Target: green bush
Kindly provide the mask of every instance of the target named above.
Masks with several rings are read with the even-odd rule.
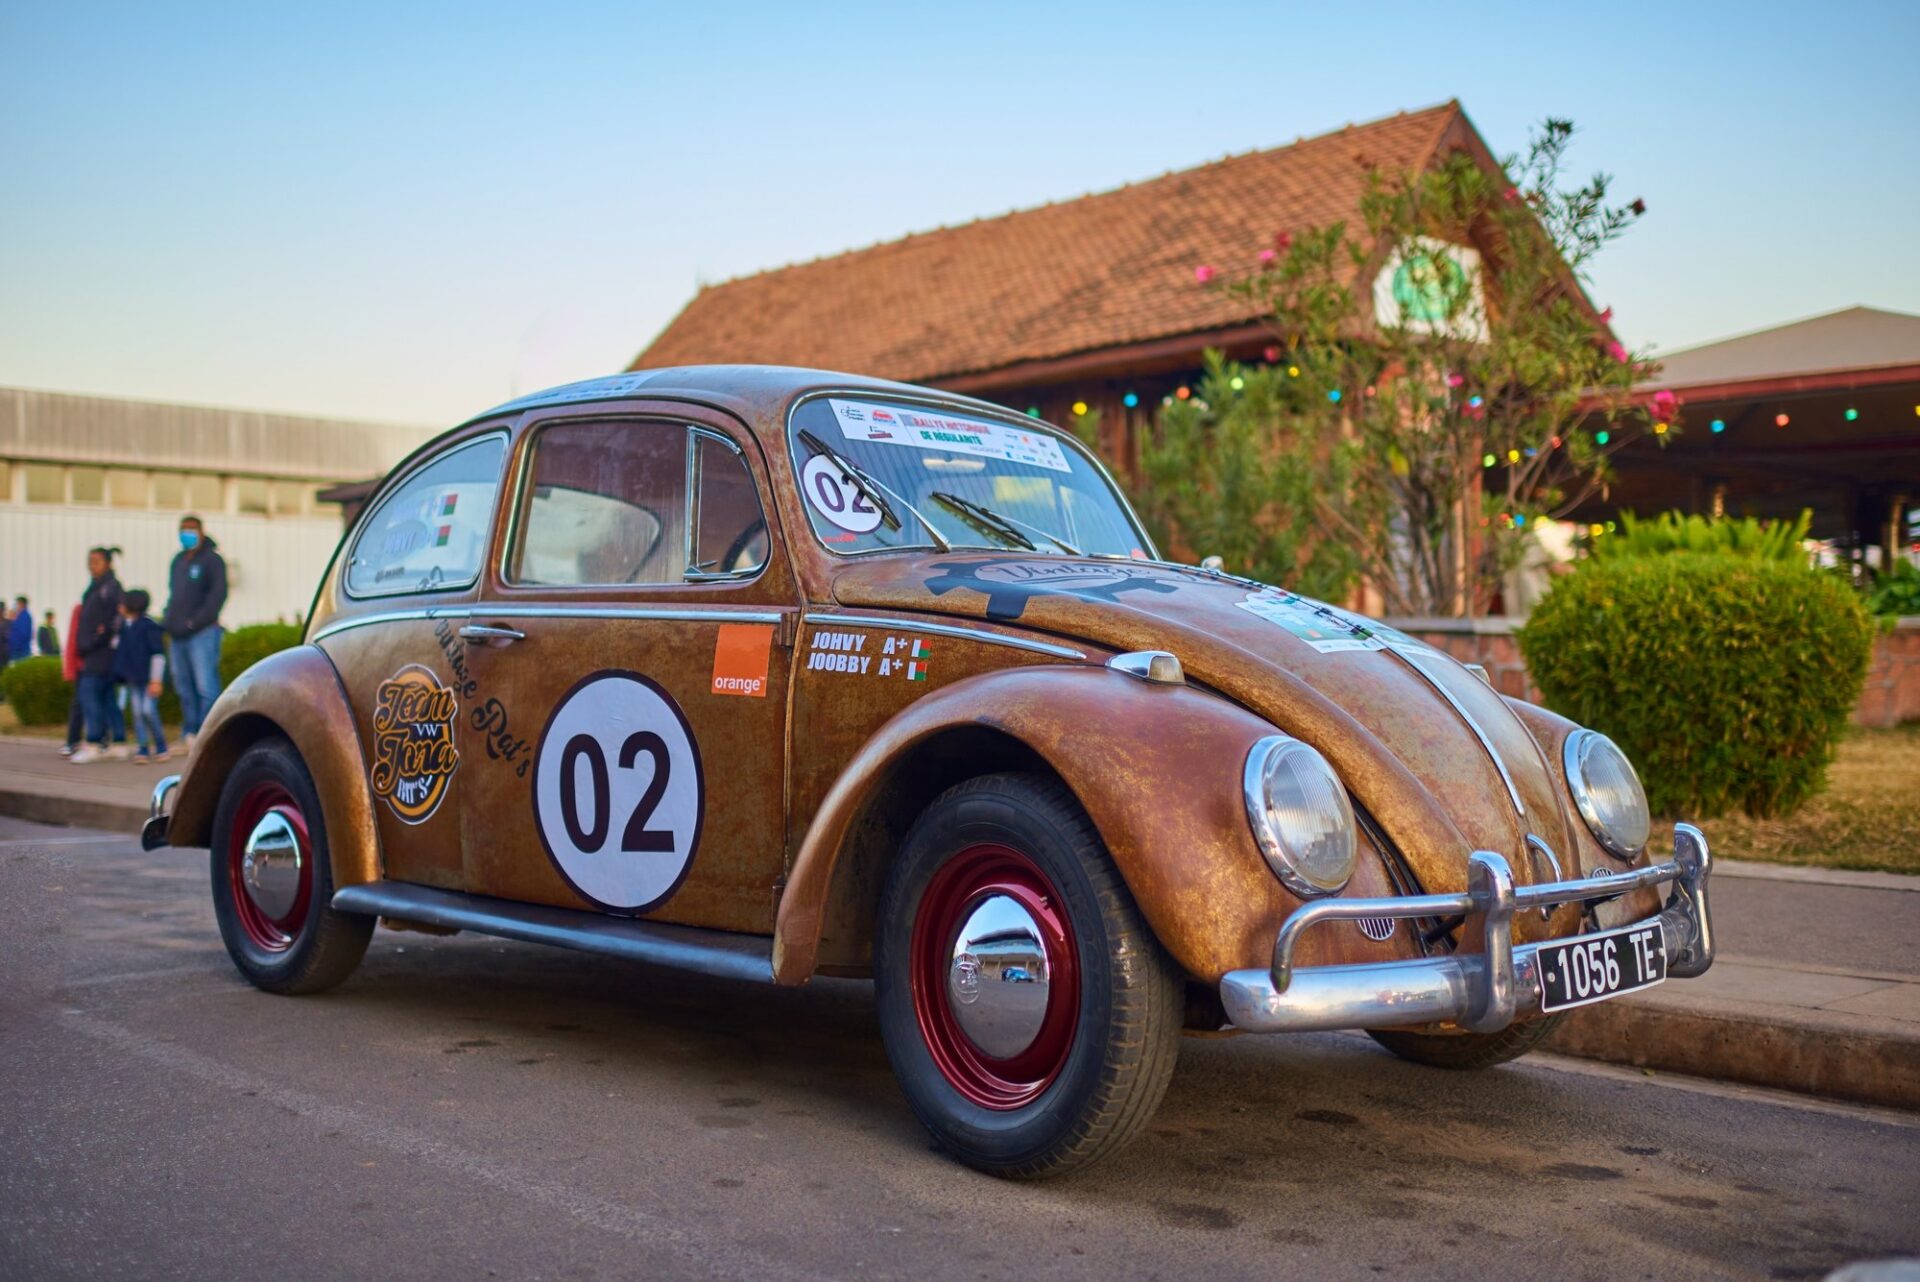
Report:
[[[1920,615],[1920,568],[1908,561],[1902,560],[1875,578],[1867,594],[1867,608],[1875,615],[1891,618]]]
[[[73,688],[63,677],[61,659],[51,656],[37,656],[9,663],[0,675],[7,701],[23,726],[38,726],[64,724],[68,715]]]
[[[298,625],[278,623],[265,623],[237,628],[227,632],[223,639],[219,670],[223,689],[254,663],[274,653],[301,644],[304,629]]]
[[[1656,814],[1709,819],[1737,806],[1758,818],[1790,813],[1820,790],[1835,745],[1861,692],[1876,628],[1854,592],[1832,577],[1787,561],[1723,553],[1674,552],[1664,555],[1588,560],[1556,583],[1517,636],[1530,671],[1552,709],[1612,737],[1636,764]]]
[[[1629,512],[1620,514],[1620,532],[1594,541],[1590,551],[1595,560],[1611,560],[1623,557],[1664,554],[1672,552],[1723,553],[1802,566],[1810,564],[1810,557],[1803,545],[1811,526],[1812,512],[1804,509],[1794,522],[1725,517],[1715,518],[1670,511],[1646,521]]]

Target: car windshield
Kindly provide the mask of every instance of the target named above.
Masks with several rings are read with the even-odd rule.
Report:
[[[1154,550],[1109,481],[1082,451],[1037,425],[1031,429],[938,408],[867,399],[819,397],[799,405],[789,423],[790,445],[804,505],[815,533],[830,550],[846,555],[889,548],[952,547],[1012,549],[1026,553],[1151,558]]]

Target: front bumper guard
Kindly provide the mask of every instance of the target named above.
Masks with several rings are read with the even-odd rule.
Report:
[[[167,804],[170,796],[180,785],[182,776],[175,774],[161,778],[153,789],[150,801],[149,816],[143,825],[141,835],[141,843],[143,851],[153,851],[168,845],[168,833],[171,817]]]
[[[1669,978],[1694,978],[1710,968],[1714,952],[1708,898],[1711,858],[1705,836],[1693,825],[1677,824],[1671,860],[1624,873],[1517,887],[1506,859],[1486,850],[1470,856],[1467,891],[1457,894],[1319,900],[1292,912],[1276,936],[1271,970],[1248,969],[1229,972],[1220,981],[1220,994],[1230,1023],[1248,1032],[1306,1032],[1452,1023],[1475,1033],[1493,1033],[1541,1010],[1542,986],[1536,954],[1542,944],[1513,945],[1511,923],[1517,910],[1612,898],[1643,886],[1671,884],[1673,890],[1659,916],[1667,940]],[[1484,939],[1483,952],[1375,963],[1295,967],[1291,958],[1298,939],[1307,929],[1324,922],[1376,918],[1403,919],[1465,917],[1465,927]]]

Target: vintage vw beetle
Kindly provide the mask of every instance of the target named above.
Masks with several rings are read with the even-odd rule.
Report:
[[[318,592],[304,644],[254,665],[217,701],[184,779],[160,785],[145,842],[208,848],[220,932],[239,971],[264,990],[307,994],[341,982],[359,962],[376,921],[542,942],[741,979],[797,986],[814,974],[873,975],[883,1041],[912,1108],[943,1145],[968,1164],[1005,1176],[1058,1173],[1118,1147],[1148,1119],[1170,1079],[1181,1030],[1366,1030],[1400,1056],[1448,1068],[1497,1064],[1536,1045],[1561,1010],[1708,968],[1707,844],[1681,824],[1670,857],[1649,857],[1647,802],[1629,763],[1607,739],[1496,692],[1477,674],[1417,640],[1341,610],[1217,571],[1164,563],[1106,472],[1067,434],[985,403],[904,385],[791,368],[716,367],[638,371],[518,399],[437,439],[394,470],[348,533]]]

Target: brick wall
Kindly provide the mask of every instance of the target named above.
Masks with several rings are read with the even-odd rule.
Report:
[[[1497,616],[1477,619],[1410,618],[1387,620],[1391,625],[1449,653],[1463,663],[1479,663],[1487,669],[1495,689],[1505,694],[1540,703],[1540,694],[1530,680],[1513,634],[1517,621]],[[1876,639],[1873,662],[1852,720],[1862,726],[1882,728],[1920,719],[1920,617],[1901,619],[1896,628]]]

